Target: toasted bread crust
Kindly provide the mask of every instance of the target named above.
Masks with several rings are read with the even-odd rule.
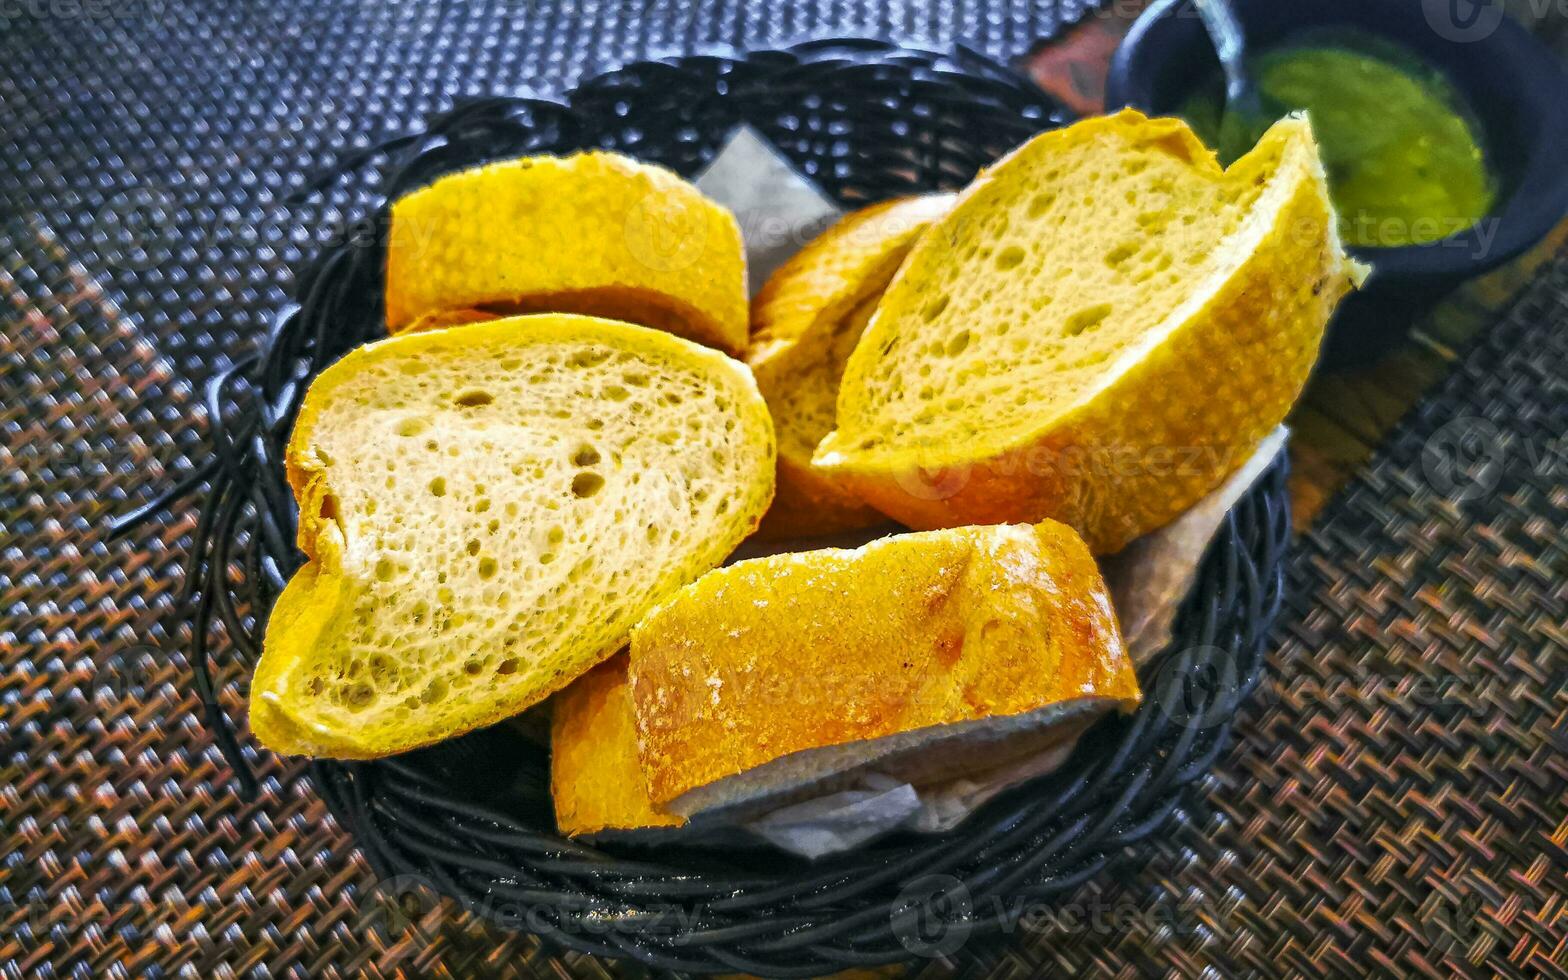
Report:
[[[398,332],[418,332],[437,329],[445,329],[503,318],[506,314],[471,308],[445,309],[421,315]]]
[[[449,175],[394,202],[386,272],[386,314],[389,333],[399,333],[447,310],[488,309],[511,313],[560,311],[627,319],[739,355],[748,342],[745,261],[738,225],[731,213],[670,171],[607,152],[587,152],[564,157],[534,157],[501,162]]]
[[[752,301],[752,348],[746,360],[755,371],[820,328],[825,321],[839,318],[867,298],[880,293],[893,276],[907,251],[930,224],[948,212],[955,198],[950,193],[899,198],[864,207],[842,217],[774,271]]]
[[[837,479],[813,466],[810,458],[823,432],[795,432],[798,421],[780,414],[777,407],[798,385],[824,382],[813,373],[823,370],[821,350],[862,304],[876,301],[921,233],[950,208],[954,196],[945,194],[897,199],[866,207],[842,218],[775,271],[752,301],[752,345],[747,360],[756,374],[760,390],[773,408],[779,429],[778,491],[758,533],[760,539],[773,540],[824,535],[880,524],[885,518]],[[844,363],[830,365],[835,385]]]
[[[795,753],[967,721],[1005,718],[1053,705],[1088,699],[1131,710],[1141,696],[1097,568],[1081,540],[1064,525],[1048,521],[1039,525],[963,528],[883,539],[856,551],[824,550],[745,561],[711,572],[652,610],[633,632],[630,673],[642,761],[654,805],[665,806],[689,791]]]
[[[960,233],[967,204],[994,182],[1012,180],[1019,167],[1035,166],[1064,141],[1099,138],[1119,128],[1139,130],[1211,180],[1265,180],[1284,189],[1263,238],[1198,308],[1178,309],[1179,320],[1156,348],[1123,362],[1081,402],[1002,446],[979,439],[926,446],[915,440],[866,448],[854,423],[882,332],[873,339],[874,324],[846,370],[838,412],[840,428],[823,441],[814,461],[882,512],[914,528],[1053,518],[1075,527],[1096,554],[1114,553],[1134,538],[1166,524],[1219,484],[1282,419],[1306,383],[1329,315],[1360,272],[1341,248],[1315,144],[1304,119],[1279,122],[1260,143],[1282,145],[1275,173],[1251,173],[1246,157],[1224,173],[1183,123],[1123,113],[1038,137],[983,174],[908,258],[899,277],[925,275]],[[877,318],[894,317],[895,281]]]
[[[646,779],[640,764],[627,671],[627,659],[624,653],[600,664],[557,694],[553,702],[551,733],[552,794],[559,831],[569,836],[624,830],[681,826],[683,818],[657,810],[648,797]]]
[[[556,341],[583,341],[699,365],[736,394],[737,425],[766,441],[763,457],[769,463],[731,513],[732,524],[701,544],[709,559],[683,577],[689,581],[717,562],[754,529],[770,497],[773,471],[771,422],[749,371],[738,361],[660,331],[592,318],[565,314],[522,317],[404,335],[357,348],[316,377],[303,402],[285,454],[286,475],[300,506],[297,544],[309,559],[290,581],[272,610],[252,686],[251,725],[260,742],[281,753],[352,759],[376,758],[412,749],[508,718],[545,698],[621,645],[597,652],[553,686],[542,686],[525,696],[473,708],[458,731],[400,732],[395,738],[364,740],[358,728],[330,726],[314,718],[310,702],[293,678],[297,665],[341,624],[359,583],[343,567],[350,534],[332,488],[332,467],[352,461],[326,461],[316,449],[316,430],[323,408],[333,397],[336,388],[383,359],[437,358],[470,345],[516,342],[519,346]],[[683,551],[684,561],[696,560]]]
[[[273,605],[267,621],[263,655],[258,662],[252,681],[249,720],[253,735],[264,745],[281,754],[292,755],[325,756],[350,747],[336,744],[326,733],[314,731],[295,722],[279,698],[271,694],[292,663],[291,657],[268,656],[266,650],[277,650],[284,635],[318,636],[342,611],[342,592],[332,586],[336,580],[329,576],[323,584],[317,564],[309,563],[289,581]]]

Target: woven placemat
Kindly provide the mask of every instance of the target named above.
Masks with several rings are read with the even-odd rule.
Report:
[[[1262,686],[1236,725],[1237,746],[1203,782],[1200,799],[1139,871],[1084,887],[1080,903],[1063,912],[1040,911],[1041,926],[1015,948],[977,951],[969,966],[984,975],[1024,975],[1025,970],[1195,976],[1568,976],[1568,252],[1551,261],[1506,315],[1467,350],[1455,371],[1401,423],[1371,465],[1334,502],[1292,555],[1289,598]]]
[[[773,45],[813,32],[882,34],[941,46],[958,39],[1005,58],[1083,12],[1080,3],[925,3],[920,0],[750,3],[342,0],[218,5],[174,0],[49,0],[0,6],[0,295],[0,976],[382,976],[599,975],[623,968],[549,949],[433,902],[405,882],[377,882],[295,769],[260,755],[263,799],[247,806],[229,793],[223,765],[199,722],[174,595],[193,522],[182,511],[112,545],[102,535],[106,515],[130,509],[202,458],[200,382],[251,350],[304,254],[352,229],[372,174],[303,205],[282,204],[305,174],[374,139],[406,129],[459,96],[499,90],[551,94],[592,69],[709,43]],[[920,936],[921,973],[1028,977],[1046,972],[1414,975],[1566,973],[1564,732],[1565,594],[1568,271],[1559,263],[1412,421],[1305,545],[1294,568],[1296,608],[1272,664],[1274,679],[1245,717],[1239,743],[1162,846],[1055,909],[1018,908],[1014,943],[982,947],[955,936]],[[239,670],[229,669],[224,699],[240,710]]]

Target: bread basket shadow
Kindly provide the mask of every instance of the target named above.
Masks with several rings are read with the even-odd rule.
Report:
[[[749,847],[655,848],[592,846],[559,837],[550,814],[547,750],[506,724],[430,750],[368,763],[313,762],[308,777],[383,880],[425,883],[491,920],[568,948],[674,970],[804,976],[946,953],[1009,925],[993,911],[1061,897],[1114,862],[1137,859],[1136,844],[1158,830],[1228,743],[1232,717],[1259,680],[1263,641],[1279,610],[1290,523],[1283,456],[1226,517],[1178,618],[1175,643],[1140,672],[1147,699],[1135,716],[1107,720],[1089,733],[1062,771],[1001,795],[948,835],[894,837],[817,865]],[[425,131],[372,148],[344,166],[386,153],[389,175],[375,228],[386,228],[386,202],[449,171],[494,159],[595,147],[613,149],[693,175],[741,121],[756,127],[823,189],[846,205],[958,186],[1032,133],[1067,121],[1059,107],[1015,73],[968,50],[925,52],[874,40],[828,40],[768,51],[707,54],[640,63],[587,80],[558,102],[508,96],[471,100],[434,119]],[[195,678],[210,726],[245,793],[254,793],[253,749],[242,745],[211,681],[216,655],[254,663],[268,609],[301,557],[294,548],[296,510],[283,474],[282,451],[308,380],[352,347],[383,336],[381,300],[385,240],[344,242],[323,252],[300,277],[296,303],[279,316],[261,351],[212,380],[205,394],[215,456],[171,494],[205,486],[185,584]]]

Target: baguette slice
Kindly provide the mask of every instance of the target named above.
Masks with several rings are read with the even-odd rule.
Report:
[[[598,835],[682,826],[686,820],[655,808],[648,796],[645,779],[638,756],[636,731],[627,673],[627,656],[617,655],[584,674],[554,697],[551,732],[552,793],[558,829],[567,836]]]
[[[1270,129],[1254,150],[1226,171],[1179,119],[1150,119],[1129,110],[1035,137],[984,173],[911,251],[847,364],[838,398],[836,428],[819,446],[814,463],[849,481],[863,498],[902,523],[919,528],[1054,518],[1075,527],[1096,553],[1108,553],[1177,516],[1221,482],[1282,419],[1308,378],[1329,314],[1363,272],[1341,248],[1316,146],[1305,118],[1286,118]]]
[[[773,491],[774,444],[766,408],[745,365],[661,331],[572,315],[538,315],[393,338],[355,350],[316,378],[305,398],[286,455],[288,478],[300,506],[299,545],[309,558],[275,605],[252,686],[251,722],[258,739],[279,753],[368,759],[412,749],[501,720],[543,699],[624,645],[632,625],[656,602],[719,562],[754,528]]]
[[[460,309],[502,314],[560,311],[616,318],[661,329],[734,354],[744,351],[748,330],[745,261],[739,228],[732,214],[672,172],[610,153],[588,152],[560,158],[544,156],[505,161],[449,175],[393,203],[386,275],[386,316],[389,333],[403,332],[433,314]]]
[[[841,219],[774,272],[752,303],[752,347],[748,358],[774,419],[779,444],[778,493],[757,535],[764,540],[819,536],[881,524],[886,518],[810,462],[817,445],[833,427],[839,381],[847,359],[893,275],[919,236],[952,206],[951,194],[900,199],[864,208]]]
[[[1064,524],[972,527],[883,538],[856,551],[822,550],[743,561],[709,573],[650,612],[633,632],[630,676],[641,758],[653,806],[684,817],[721,808],[746,808],[824,788],[866,766],[921,786],[992,768],[1059,744],[1110,708],[1133,709],[1141,696],[1100,576],[1083,542]]]

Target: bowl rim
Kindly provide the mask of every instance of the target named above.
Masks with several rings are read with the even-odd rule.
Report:
[[[1441,39],[1453,58],[1479,59],[1512,65],[1514,76],[1535,79],[1539,90],[1554,88],[1560,95],[1554,100],[1539,96],[1530,101],[1547,107],[1514,186],[1480,221],[1466,229],[1427,243],[1389,247],[1351,246],[1346,250],[1374,266],[1374,279],[1455,280],[1478,275],[1514,259],[1545,237],[1568,212],[1568,70],[1547,45],[1511,17],[1504,16],[1486,36],[1464,41]],[[1175,16],[1193,16],[1179,10],[1191,0],[1156,0],[1136,20],[1114,52],[1107,75],[1105,103],[1106,112],[1125,106],[1151,111],[1155,108],[1140,90],[1149,49],[1160,42],[1160,33]],[[1422,9],[1428,0],[1365,0],[1357,7],[1371,17],[1379,13],[1405,14],[1399,22],[1409,25],[1404,31],[1387,28],[1396,19],[1387,18],[1377,27],[1364,20],[1344,18],[1320,5],[1298,4],[1277,8],[1298,19],[1302,30],[1340,25],[1363,29],[1401,47],[1414,47],[1408,40],[1413,32],[1432,30]],[[1427,45],[1418,54],[1439,69],[1483,121],[1491,116],[1490,102],[1478,99],[1470,85],[1448,70],[1448,64]],[[1278,0],[1232,0],[1239,19],[1246,25],[1249,5]],[[1488,221],[1494,225],[1489,236],[1482,233]]]

